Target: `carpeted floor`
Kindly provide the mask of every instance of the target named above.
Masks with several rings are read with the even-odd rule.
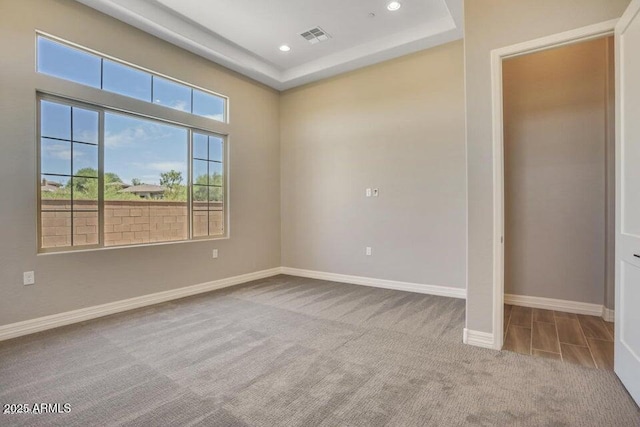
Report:
[[[248,284],[0,343],[0,403],[70,403],[69,414],[0,415],[1,426],[184,426],[497,426],[640,426],[640,412],[613,373],[559,362],[462,345],[465,301],[285,276],[278,276]]]

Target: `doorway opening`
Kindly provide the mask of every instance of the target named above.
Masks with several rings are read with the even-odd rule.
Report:
[[[504,184],[504,281],[505,285],[504,350],[555,359],[585,366],[613,370],[613,323],[602,319],[604,307],[613,308],[614,293],[615,133],[615,105],[614,39],[608,36],[503,60]]]
[[[615,90],[613,22],[598,25],[492,52],[492,68],[494,79],[494,149],[496,160],[494,187],[495,200],[495,267],[494,330],[497,348],[605,369],[613,369],[614,333],[613,322],[615,224]]]

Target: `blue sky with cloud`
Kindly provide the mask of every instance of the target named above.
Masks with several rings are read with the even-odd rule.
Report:
[[[101,58],[97,55],[39,36],[38,41],[38,52],[37,67],[39,72],[144,101],[150,102],[219,121],[224,121],[225,99],[206,92],[106,58]]]
[[[132,178],[137,178],[148,184],[159,184],[160,174],[171,170],[175,170],[182,173],[183,179],[183,184],[187,182],[188,164],[188,133],[186,129],[155,122],[117,114],[107,113],[105,117],[105,172],[114,172],[126,183],[131,183]]]
[[[183,176],[183,183],[187,183],[188,163],[188,133],[186,129],[154,121],[113,113],[105,113],[105,172],[115,173],[127,184],[135,177],[148,184],[158,184],[161,173],[173,170],[181,172]],[[73,167],[74,173],[83,168],[89,167],[98,169],[98,149],[97,145],[98,137],[98,112],[73,107],[73,122],[71,107],[43,100],[41,116],[42,123],[41,132],[43,137],[41,143],[42,174],[69,174],[71,170],[72,145],[73,143]],[[75,143],[70,142],[73,124],[73,140],[85,143]]]

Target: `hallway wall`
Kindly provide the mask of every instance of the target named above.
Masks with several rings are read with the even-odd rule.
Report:
[[[608,39],[599,39],[506,60],[503,66],[505,134],[505,293],[603,304],[605,295],[606,227],[606,182]]]

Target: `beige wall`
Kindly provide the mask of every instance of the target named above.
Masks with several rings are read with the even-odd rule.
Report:
[[[468,250],[467,329],[485,332],[492,332],[493,279],[493,182],[490,51],[494,49],[620,17],[630,0],[465,0],[465,59],[468,179],[468,219],[469,223]]]
[[[280,210],[279,93],[72,1],[60,0],[0,1],[0,55],[4,58],[0,70],[0,128],[2,132],[2,153],[0,157],[0,194],[12,201],[0,203],[0,219],[12,226],[0,228],[0,325],[232,276],[280,266]],[[35,73],[35,29],[67,39],[150,69],[230,96],[230,124],[221,128],[230,134],[230,221],[231,239],[77,253],[36,255],[36,193],[38,184],[35,134],[36,89],[68,93],[86,101],[99,96],[90,88],[72,88],[72,84]],[[22,286],[22,272],[36,271],[36,285]],[[221,254],[217,260],[211,259],[211,248],[218,248]],[[200,119],[204,127],[209,121]],[[129,103],[135,107],[137,100]]]
[[[282,265],[289,267],[461,288],[465,287],[466,207],[464,118],[463,43],[459,41],[286,92],[282,96],[281,106],[282,184]],[[365,198],[365,188],[380,188],[380,197]],[[365,256],[365,246],[373,247],[373,256]]]
[[[607,38],[587,42],[510,59],[503,62],[505,185],[505,293],[550,298],[599,304],[604,303],[605,285],[606,132]]]

